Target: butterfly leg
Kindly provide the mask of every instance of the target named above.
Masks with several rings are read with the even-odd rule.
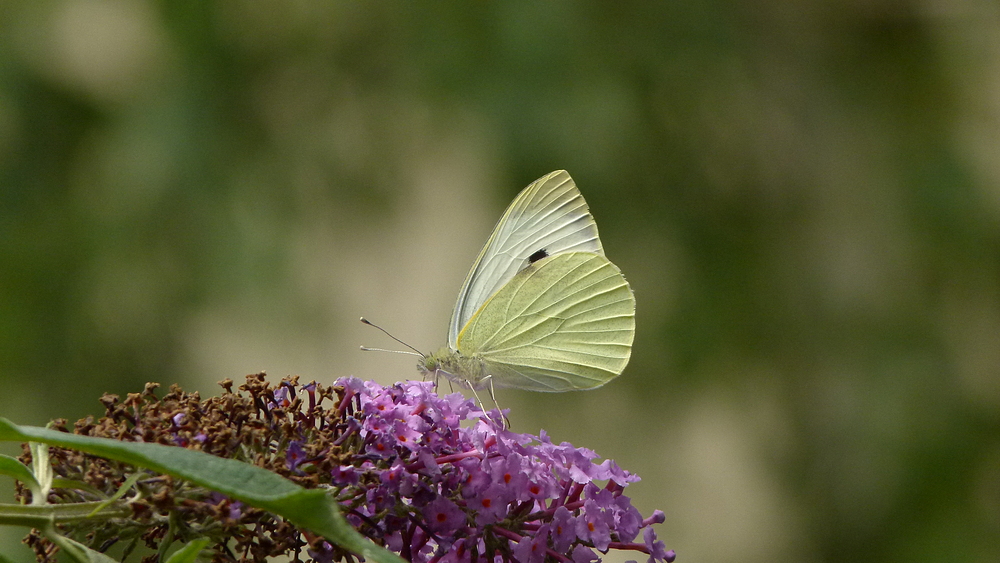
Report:
[[[473,394],[481,410],[486,414],[485,406],[475,390],[475,387],[468,382],[465,383]]]
[[[468,387],[473,394],[479,406],[483,413],[487,415],[487,418],[495,423],[492,419],[489,419],[489,415],[485,408],[485,405],[479,396],[474,385],[469,381],[463,380],[464,385]],[[500,425],[502,429],[506,429],[506,425],[504,423],[501,419]],[[492,382],[490,386],[491,387],[490,391],[491,397],[493,397]],[[486,380],[485,377],[481,382]],[[497,406],[498,410],[499,408],[498,404]],[[494,402],[495,404],[495,397]]]
[[[496,393],[493,392],[493,375],[488,375],[478,381],[480,385],[489,381],[490,397],[493,401],[493,406],[495,406],[500,413],[500,429],[505,430],[510,427],[510,421],[500,407],[500,403],[498,403]],[[479,403],[479,405],[486,413],[486,408],[481,400],[479,400],[479,395],[476,395],[476,399]],[[469,389],[472,389],[472,395],[476,394],[476,390],[470,382]]]
[[[491,375],[487,377],[490,382],[490,398],[493,399],[493,403],[500,412],[500,416],[503,417],[503,429],[505,430],[510,427],[510,420],[500,407],[500,403],[497,402],[497,398],[496,393],[493,392],[493,376]]]

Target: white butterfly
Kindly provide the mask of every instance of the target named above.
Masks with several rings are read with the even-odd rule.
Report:
[[[629,361],[634,334],[635,297],[619,269],[605,257],[594,220],[582,196],[567,171],[556,171],[540,178],[523,190],[505,211],[469,273],[458,298],[449,328],[447,348],[425,357],[417,367],[426,374],[440,374],[478,389],[488,385],[540,391],[561,391],[590,389],[603,385],[621,373]]]

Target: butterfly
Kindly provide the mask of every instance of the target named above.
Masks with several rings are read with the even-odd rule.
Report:
[[[447,346],[436,353],[424,356],[417,367],[423,374],[444,377],[477,390],[490,386],[552,392],[593,389],[620,375],[629,361],[635,329],[635,304],[633,292],[618,267],[606,258],[595,222],[584,199],[567,171],[559,170],[543,176],[522,190],[503,214],[472,267],[459,294],[449,326]]]

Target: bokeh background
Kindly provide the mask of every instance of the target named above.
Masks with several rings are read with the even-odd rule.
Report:
[[[415,375],[411,358],[359,352],[357,346],[393,344],[356,320],[364,314],[423,351],[443,345],[451,307],[468,268],[506,204],[522,187],[552,169],[568,169],[592,206],[607,253],[630,279],[638,304],[634,357],[624,375],[597,391],[554,395],[500,391],[516,428],[589,447],[643,476],[630,490],[642,512],[667,511],[661,534],[684,562],[1000,561],[1000,8],[988,0],[859,0],[843,2],[543,2],[439,3],[279,1],[3,0],[0,11],[0,414],[26,424],[101,413],[100,394],[136,392],[149,380],[214,394],[217,381],[263,370],[325,381],[347,374],[388,383]],[[0,536],[3,554],[29,561],[19,531]]]

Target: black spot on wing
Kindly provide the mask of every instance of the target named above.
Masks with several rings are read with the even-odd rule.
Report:
[[[528,257],[528,263],[531,264],[536,262],[548,256],[547,250],[543,248],[535,252]]]

